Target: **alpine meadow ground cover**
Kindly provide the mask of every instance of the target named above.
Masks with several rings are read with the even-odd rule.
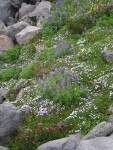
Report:
[[[111,113],[108,110],[109,106],[113,104],[113,63],[108,63],[101,57],[101,51],[106,47],[111,50],[113,50],[113,46],[112,42],[113,36],[113,8],[112,1],[100,0],[102,1],[94,0],[96,1],[82,0],[65,0],[61,1],[55,2],[54,1],[51,14],[43,21],[43,30],[32,39],[29,44],[20,46],[20,45],[8,50],[6,54],[2,57],[0,57],[0,80],[3,85],[1,89],[8,90],[6,98],[20,108],[24,106],[30,108],[30,113],[26,114],[24,122],[18,128],[17,132],[6,146],[12,150],[35,150],[40,145],[48,141],[64,137],[70,134],[82,133],[84,135],[88,133],[92,128],[102,121],[106,121]],[[36,44],[44,44],[44,49],[37,54],[35,47]]]

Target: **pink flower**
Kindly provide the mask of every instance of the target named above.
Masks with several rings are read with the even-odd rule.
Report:
[[[24,136],[23,138],[27,141],[28,141],[30,137],[28,136]]]
[[[49,126],[48,129],[49,132],[52,132],[56,129],[52,126]]]

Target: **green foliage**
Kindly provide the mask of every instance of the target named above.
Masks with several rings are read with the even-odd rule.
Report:
[[[8,68],[1,71],[0,72],[0,80],[4,82],[10,80],[11,78],[15,78],[13,79],[18,78],[18,73],[19,75],[20,70],[14,67],[15,68]]]
[[[52,72],[50,73],[50,77],[49,77],[44,81],[43,82],[39,87],[39,90],[42,94],[44,98],[44,99],[48,99],[52,100],[60,105],[71,106],[73,104],[78,104],[78,100],[79,102],[82,96],[83,99],[83,97],[87,97],[87,92],[85,90],[81,89],[77,83],[77,76],[73,73],[69,72],[65,72],[61,73],[63,72],[59,70],[56,72]]]
[[[21,50],[20,52],[20,56],[18,61],[21,62],[23,62],[29,59],[33,59],[34,56],[36,52],[35,45],[33,44],[26,44],[28,45],[24,45]]]
[[[21,80],[11,80],[12,85],[9,89],[9,92],[6,97],[11,101],[16,99],[16,97],[21,90],[24,89],[24,91],[16,105],[20,107],[24,105],[29,105],[31,108],[31,113],[25,116],[25,121],[19,126],[18,131],[6,146],[7,147],[12,150],[34,150],[40,145],[48,141],[64,137],[70,134],[74,134],[80,132],[85,135],[94,127],[99,123],[103,121],[106,121],[111,113],[108,111],[108,107],[113,103],[112,74],[112,64],[106,63],[101,56],[101,51],[106,47],[112,50],[113,29],[112,31],[113,19],[113,13],[112,9],[108,9],[108,1],[102,0],[101,1],[83,0],[76,1],[70,0],[64,0],[64,3],[58,1],[59,5],[54,4],[52,9],[53,11],[49,17],[45,19],[42,32],[38,33],[29,43],[21,47],[19,51],[17,61],[15,58],[13,62],[16,62],[17,68],[11,68],[11,70],[3,64],[3,58],[5,57],[0,56],[0,81],[6,81],[15,78],[15,79],[26,78],[21,84]],[[45,49],[36,54],[35,45],[39,43],[44,45]],[[19,90],[14,90],[14,86],[19,84]],[[48,111],[43,114],[43,109]],[[10,57],[11,63],[13,57]],[[101,5],[101,9],[97,7]],[[13,81],[16,83],[12,84]],[[42,112],[40,113],[40,108]]]
[[[39,33],[35,35],[35,37],[28,43],[32,44],[36,44],[39,43],[42,38],[42,32],[39,32]]]
[[[28,79],[34,77],[36,75],[37,69],[38,67],[36,63],[33,63],[29,64],[27,66],[23,67],[21,72],[20,75],[21,78],[27,78]]]
[[[91,28],[91,26],[94,24],[90,21],[89,16],[87,17],[80,16],[82,17],[74,18],[69,18],[67,21],[67,25],[70,32],[74,34],[81,34],[81,33],[86,31],[84,30]]]
[[[13,62],[13,63],[17,61],[20,55],[20,50],[21,52],[22,46],[20,45],[16,45],[18,46],[13,47],[6,51],[6,53],[4,54],[2,59],[6,62]]]

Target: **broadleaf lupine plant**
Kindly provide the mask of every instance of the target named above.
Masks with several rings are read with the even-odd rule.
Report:
[[[67,68],[63,67],[58,68],[60,69],[55,69],[55,71],[51,72],[50,73],[48,78],[42,79],[42,80],[39,84],[39,90],[42,94],[44,99],[49,99],[56,103],[60,106],[65,105],[67,107],[74,105],[72,104],[77,104],[81,97],[87,96],[86,91],[80,88],[78,81],[78,77],[74,72],[70,71]]]
[[[71,32],[72,33],[79,33],[79,34],[85,31],[91,27],[95,22],[97,17],[104,13],[104,14],[109,15],[110,15],[110,11],[113,7],[110,0],[106,1],[106,0],[97,1],[99,0],[90,0],[85,2],[85,4],[83,0],[81,1],[65,0],[63,1],[61,0],[57,2],[56,3],[54,8],[55,12],[48,16],[49,17],[45,20],[44,27],[44,28],[48,30],[51,29],[57,32],[58,31],[65,25]],[[67,5],[70,5],[69,9],[67,11]]]

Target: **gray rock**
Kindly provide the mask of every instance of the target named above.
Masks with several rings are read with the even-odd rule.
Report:
[[[13,43],[12,39],[10,38],[6,35],[0,35],[0,55],[3,55],[9,48],[13,47],[14,44]]]
[[[17,128],[21,123],[22,122],[24,117],[23,118],[23,113],[16,107],[12,104],[10,103],[4,103],[0,105],[0,144],[6,143],[11,135],[14,134]]]
[[[29,114],[31,111],[31,107],[28,105],[23,105],[21,108],[21,109],[25,114]]]
[[[4,34],[13,39],[14,41],[15,37],[15,33],[16,34],[29,25],[29,24],[24,21],[21,21],[13,25],[9,26],[3,30],[0,30],[0,34]]]
[[[113,62],[113,50],[103,50],[101,53],[103,58],[108,62],[110,63]]]
[[[0,29],[4,29],[6,27],[4,23],[1,21],[0,22]]]
[[[110,115],[108,119],[108,122],[113,123],[113,115]]]
[[[12,6],[16,8],[20,8],[21,4],[24,0],[11,0],[11,2],[10,2]]]
[[[15,14],[13,8],[10,3],[10,0],[0,0],[0,20],[4,21],[2,22],[7,22],[8,17],[16,15]]]
[[[113,150],[113,137],[98,137],[98,138],[87,140],[85,140],[81,141],[79,145],[78,145],[76,150]]]
[[[0,104],[2,104],[6,99],[1,93],[0,96]]]
[[[10,26],[16,23],[17,20],[15,18],[11,17],[10,16],[7,20],[7,26]]]
[[[112,134],[113,130],[113,124],[108,122],[104,122],[106,121],[103,122],[99,124],[88,133],[83,139],[92,139],[97,137],[108,136],[111,134]]]
[[[42,28],[42,23],[43,19],[49,16],[50,12],[47,8],[44,8],[41,13],[39,17],[38,15],[36,18],[37,26],[38,27]]]
[[[66,141],[62,146],[62,150],[75,150],[77,146],[76,142],[74,140],[70,139]]]
[[[29,5],[31,4],[27,5],[26,3],[22,3],[21,8],[19,10],[19,19],[22,19],[28,17],[29,14],[35,9],[35,5]]]
[[[40,28],[33,26],[28,26],[25,28],[20,32],[16,34],[16,39],[19,44],[26,44],[37,34],[40,30]]]
[[[108,109],[108,111],[113,112],[113,105],[110,105]]]
[[[1,146],[0,145],[0,150],[10,150],[8,148]]]
[[[65,138],[59,139],[52,141],[46,143],[40,146],[39,146],[37,150],[75,150],[77,145],[78,141],[80,141],[80,137],[77,135],[78,136],[74,135],[76,136],[72,136]]]
[[[52,2],[47,1],[43,1],[39,3],[36,7],[34,11],[29,14],[29,17],[34,20],[35,19],[38,17],[40,17],[42,13],[43,9],[48,9],[48,11],[50,11],[52,6],[51,3]]]

